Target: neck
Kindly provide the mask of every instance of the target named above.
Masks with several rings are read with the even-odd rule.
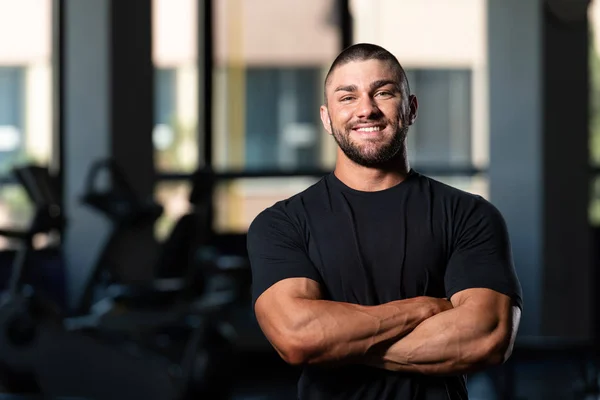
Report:
[[[371,192],[384,190],[392,187],[404,181],[408,175],[410,168],[408,160],[405,151],[399,152],[399,156],[382,165],[366,167],[355,163],[346,157],[338,147],[338,155],[334,173],[337,178],[350,188],[361,191],[369,191]]]

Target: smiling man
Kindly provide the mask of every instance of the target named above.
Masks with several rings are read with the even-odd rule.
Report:
[[[483,198],[452,188],[411,169],[406,152],[408,130],[417,118],[418,102],[397,59],[385,49],[371,44],[358,44],[345,49],[333,63],[325,81],[325,104],[319,110],[324,127],[338,144],[336,169],[307,190],[267,208],[253,222],[248,233],[248,250],[253,274],[253,305],[259,325],[274,348],[287,363],[304,366],[298,386],[298,399],[427,400],[468,399],[465,374],[504,362],[511,353],[521,314],[522,300],[521,287],[515,272],[506,226],[498,210]]]

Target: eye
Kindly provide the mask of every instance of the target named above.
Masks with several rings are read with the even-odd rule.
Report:
[[[352,96],[345,96],[339,99],[341,100],[339,101],[343,102],[347,102],[352,100],[355,98]]]
[[[393,94],[391,92],[387,91],[379,91],[381,92],[377,92],[375,96],[377,97],[381,97],[388,98],[393,96]]]

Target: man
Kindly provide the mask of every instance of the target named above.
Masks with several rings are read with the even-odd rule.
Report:
[[[336,169],[310,188],[263,211],[253,222],[248,233],[248,248],[253,277],[253,304],[258,323],[272,345],[287,363],[304,366],[297,390],[299,399],[425,399],[467,399],[466,373],[504,362],[510,354],[521,316],[521,288],[515,273],[505,222],[495,207],[482,198],[448,186],[427,177],[410,168],[406,153],[407,133],[417,116],[418,100],[410,92],[405,73],[395,57],[380,46],[359,43],[344,50],[333,63],[325,81],[325,102],[320,111],[324,128],[338,143]]]

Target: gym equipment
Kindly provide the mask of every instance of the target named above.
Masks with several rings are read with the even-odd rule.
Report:
[[[36,207],[36,214],[27,232],[0,231],[0,235],[20,239],[22,246],[15,261],[9,287],[0,304],[0,384],[10,392],[41,395],[45,398],[64,396],[75,396],[86,399],[127,399],[136,398],[170,400],[178,400],[201,394],[210,394],[210,398],[220,398],[212,383],[211,366],[206,363],[213,351],[206,343],[215,336],[215,326],[220,312],[235,300],[235,292],[205,284],[192,300],[175,294],[169,298],[179,299],[159,306],[148,307],[146,301],[155,299],[156,285],[108,287],[107,293],[114,293],[89,307],[89,312],[69,316],[27,283],[28,272],[35,267],[28,261],[34,249],[33,238],[39,233],[61,232],[65,224],[51,176],[45,167],[27,166],[13,170]],[[184,292],[185,282],[180,282],[179,286],[173,284],[169,289],[172,293]],[[135,299],[137,295],[144,297],[142,301]]]
[[[136,194],[119,166],[112,159],[105,159],[95,162],[91,167],[86,180],[86,189],[82,199],[82,203],[107,218],[112,223],[112,229],[102,249],[86,286],[78,308],[78,313],[86,313],[97,299],[118,294],[122,297],[127,296],[130,301],[137,301],[141,304],[151,305],[162,304],[179,300],[192,298],[207,283],[203,280],[211,268],[210,261],[202,256],[207,254],[207,235],[205,216],[196,210],[182,217],[176,224],[170,236],[162,245],[156,244],[157,261],[147,267],[155,278],[146,285],[123,285],[119,269],[119,257],[123,250],[119,245],[122,240],[140,231],[151,231],[157,220],[163,214],[163,207],[151,198],[142,198]],[[111,183],[106,189],[100,189],[99,181],[103,172],[110,177]]]

